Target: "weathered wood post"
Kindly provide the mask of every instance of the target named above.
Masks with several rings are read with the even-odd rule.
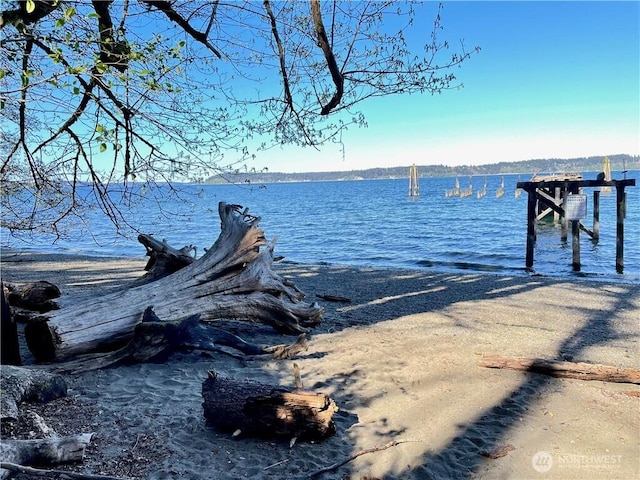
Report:
[[[566,242],[568,237],[568,224],[569,222],[566,215],[567,203],[567,196],[565,191],[563,196],[562,207],[563,214],[561,218],[561,242]]]
[[[537,191],[535,185],[526,187],[528,195],[527,214],[527,232],[526,255],[526,268],[530,270],[533,266],[534,260],[534,249],[536,232],[537,214]]]
[[[626,208],[626,201],[625,188],[624,184],[618,184],[616,189],[617,205],[617,217],[616,240],[616,269],[617,273],[622,274],[624,269],[624,220]]]
[[[580,218],[571,218],[572,232],[572,267],[573,271],[579,272],[581,270],[580,251]],[[579,194],[580,188],[576,185],[572,185],[569,190],[571,195]],[[564,214],[565,218],[567,214],[565,209]]]
[[[560,205],[562,203],[563,195],[560,188],[559,187],[555,187],[554,192],[554,202],[556,205]],[[561,218],[559,213],[555,210],[554,210],[553,214],[554,216],[553,218],[554,224],[560,223],[559,222]]]
[[[580,234],[579,236],[580,228],[580,220],[571,220],[572,228],[572,268],[574,272],[579,272],[581,268],[580,255]]]
[[[600,198],[600,191],[595,190],[593,200],[594,203],[593,208],[593,230],[592,239],[597,242],[599,239],[599,218],[600,210],[599,206]]]
[[[414,197],[419,196],[419,191],[418,174],[417,167],[414,163],[410,168],[410,172],[409,175],[410,179],[409,184],[409,196]]]

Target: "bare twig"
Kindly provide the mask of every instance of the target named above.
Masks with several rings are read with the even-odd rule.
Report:
[[[396,441],[392,441],[388,443],[383,446],[378,446],[367,449],[361,450],[353,454],[344,460],[333,464],[316,471],[308,475],[304,480],[310,480],[316,478],[322,474],[328,472],[335,470],[344,465],[365,454],[377,452],[382,451],[387,449],[404,443],[417,442],[414,440],[400,440]]]

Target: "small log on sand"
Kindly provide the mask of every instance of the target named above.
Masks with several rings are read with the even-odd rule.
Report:
[[[568,378],[584,380],[596,380],[612,382],[640,384],[640,369],[634,368],[622,368],[597,364],[581,363],[524,357],[508,357],[497,355],[483,355],[479,365],[483,367],[525,371],[543,374],[555,377]]]
[[[22,367],[3,365],[0,368],[0,421],[10,421],[18,419],[18,404],[24,401],[47,402],[67,395],[67,384],[62,376],[44,371]]]
[[[0,458],[5,462],[22,465],[32,465],[55,464],[78,461],[83,460],[85,450],[91,441],[92,434],[82,434],[78,435],[34,440],[3,440],[0,444]],[[12,471],[5,469],[0,469],[0,479],[8,478]]]
[[[321,440],[335,433],[333,414],[339,410],[334,401],[324,394],[300,390],[289,390],[281,387],[250,381],[239,381],[218,376],[215,372],[209,372],[209,376],[203,383],[202,389],[204,414],[208,424],[223,432],[240,432],[244,435],[263,437],[282,437],[312,440]]]
[[[274,241],[267,245],[264,233],[257,225],[259,218],[249,215],[247,210],[241,211],[239,206],[220,202],[219,207],[221,222],[221,234],[212,247],[199,259],[172,274],[152,282],[75,303],[68,301],[69,306],[28,323],[25,329],[25,336],[30,350],[38,361],[58,360],[86,353],[112,351],[123,346],[130,340],[144,310],[151,305],[161,319],[171,321],[200,313],[202,321],[230,319],[264,323],[283,333],[301,334],[321,323],[323,310],[317,303],[309,304],[302,301],[305,295],[290,282],[283,279],[272,270]]]

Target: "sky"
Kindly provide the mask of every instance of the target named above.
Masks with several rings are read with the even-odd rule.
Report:
[[[343,134],[343,150],[332,144],[319,151],[289,147],[262,153],[250,166],[276,172],[342,171],[381,167],[446,164],[450,166],[494,163],[544,158],[570,158],[623,153],[640,155],[640,2],[444,2],[442,38],[455,46],[463,39],[467,50],[479,46],[482,50],[453,71],[464,87],[437,95],[397,96],[367,100],[360,106],[369,123],[365,129],[352,128]],[[430,2],[421,9],[427,25],[432,23],[435,4]]]

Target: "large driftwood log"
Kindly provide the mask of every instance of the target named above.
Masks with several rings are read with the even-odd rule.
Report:
[[[504,368],[538,373],[556,377],[586,380],[595,380],[611,382],[640,384],[640,369],[634,368],[622,368],[604,365],[550,360],[538,358],[518,357],[506,357],[498,355],[483,355],[479,366],[491,368]]]
[[[270,346],[252,344],[235,335],[205,323],[201,323],[199,314],[177,321],[163,321],[156,316],[150,306],[144,312],[140,323],[135,326],[133,338],[126,346],[112,352],[81,355],[67,361],[58,362],[48,366],[49,371],[60,373],[79,373],[118,365],[162,360],[175,351],[182,349],[192,349],[208,351],[220,351],[222,347],[230,347],[247,355],[269,355],[277,359],[290,359],[299,353],[308,349],[305,333],[301,334],[293,344]]]
[[[200,312],[202,321],[233,319],[264,323],[283,333],[304,333],[321,322],[323,309],[315,303],[304,303],[304,294],[294,285],[279,276],[272,269],[274,241],[267,245],[264,233],[258,226],[259,218],[250,215],[236,206],[220,202],[221,233],[214,245],[199,259],[172,274],[151,283],[85,300],[49,314],[29,323],[25,329],[25,336],[30,350],[38,361],[57,360],[91,352],[113,350],[123,345],[132,338],[135,327],[145,309],[151,305],[159,317],[165,320],[185,318]]]
[[[21,367],[2,365],[0,369],[0,421],[9,421],[18,419],[18,404],[24,401],[48,402],[56,398],[67,396],[67,385],[63,377],[45,371]]]
[[[208,424],[223,432],[240,432],[244,435],[267,437],[275,436],[313,440],[321,440],[335,433],[333,414],[339,410],[332,399],[323,394],[300,390],[289,390],[284,388],[251,381],[238,381],[218,376],[215,372],[209,372],[209,376],[203,383],[202,389],[204,414]]]
[[[0,458],[5,462],[22,465],[32,465],[55,464],[67,462],[79,461],[83,459],[85,450],[91,441],[92,434],[82,434],[78,435],[34,440],[8,440],[4,439],[0,444]],[[8,478],[11,473],[9,469],[0,469],[0,479]]]

